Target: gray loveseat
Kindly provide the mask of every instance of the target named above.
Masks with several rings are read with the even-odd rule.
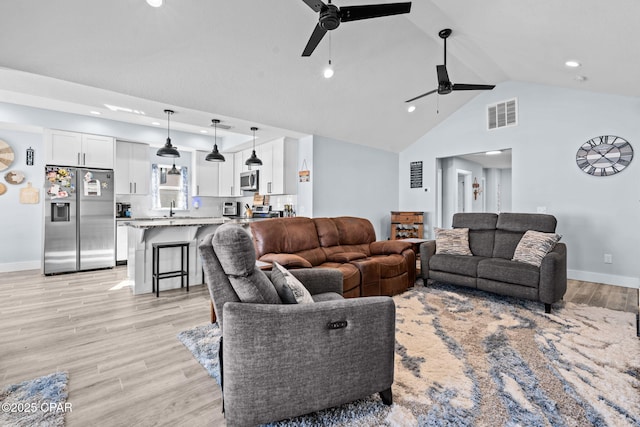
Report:
[[[567,289],[566,244],[556,243],[552,250],[543,258],[540,267],[526,263],[512,260],[519,242],[526,231],[531,230],[554,234],[557,220],[553,215],[520,213],[458,213],[453,216],[453,228],[468,228],[469,248],[473,256],[464,255],[436,254],[436,241],[432,240],[424,243],[420,246],[422,276],[426,284],[430,282],[439,282],[465,286],[504,295],[542,302],[545,306],[545,311],[549,314],[552,304],[562,299]]]
[[[391,405],[394,368],[395,331],[395,304],[389,296],[343,299],[343,276],[337,269],[300,269],[291,271],[310,293],[314,302],[303,304],[284,304],[274,286],[273,272],[269,277],[257,268],[254,246],[250,236],[238,225],[225,224],[203,240],[199,247],[203,258],[204,272],[222,334],[220,359],[224,410],[227,426],[251,426],[297,416],[347,403],[379,392],[383,404]]]

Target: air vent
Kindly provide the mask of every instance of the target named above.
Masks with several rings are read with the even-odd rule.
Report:
[[[504,127],[517,125],[517,101],[514,97],[514,99],[493,104],[487,107],[487,129],[490,130]]]
[[[226,125],[219,123],[218,122],[217,127],[216,125],[217,129],[222,129],[227,130],[232,129],[232,126]],[[213,125],[210,125],[210,127],[213,127]]]

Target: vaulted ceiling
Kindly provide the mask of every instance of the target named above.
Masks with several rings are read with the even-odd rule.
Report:
[[[208,127],[212,118],[220,118],[236,132],[248,135],[253,124],[274,130],[285,129],[293,135],[315,134],[392,151],[402,151],[479,92],[455,92],[444,96],[431,95],[416,102],[417,110],[409,115],[403,101],[437,87],[435,67],[443,61],[443,44],[437,33],[444,28],[454,29],[447,43],[449,74],[453,82],[497,84],[513,80],[640,97],[640,41],[640,2],[633,0],[518,0],[414,0],[410,14],[344,23],[324,39],[309,58],[300,55],[319,17],[302,0],[248,1],[165,0],[161,8],[152,8],[143,0],[88,1],[84,0],[24,0],[0,2],[0,66],[10,70],[0,70],[0,100],[15,102],[54,99],[87,115],[89,110],[103,111],[109,118],[105,102],[145,111],[145,118],[117,112],[114,119],[134,122],[153,118],[164,119],[163,108],[172,107],[177,111],[171,122],[179,126]],[[321,73],[330,58],[329,45],[335,76],[325,80]],[[378,3],[374,0],[335,0],[337,6]],[[583,65],[571,70],[563,64],[571,58]]]

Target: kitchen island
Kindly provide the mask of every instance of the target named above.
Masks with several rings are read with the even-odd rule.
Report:
[[[127,239],[128,249],[127,269],[128,277],[133,283],[132,290],[134,294],[152,293],[152,246],[156,243],[169,243],[186,241],[190,242],[189,249],[189,285],[195,285],[204,283],[202,272],[202,263],[198,247],[206,235],[214,232],[221,224],[229,222],[237,223],[244,226],[248,224],[250,220],[237,219],[233,220],[224,217],[200,218],[175,218],[146,218],[132,219],[125,222],[128,227]],[[180,266],[180,248],[170,248],[163,251],[161,257],[160,272],[178,270]],[[181,287],[180,278],[167,278],[160,281],[160,291]]]

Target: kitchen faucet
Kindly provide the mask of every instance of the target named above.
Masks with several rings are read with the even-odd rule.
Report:
[[[175,215],[175,211],[174,213],[173,209],[175,206],[175,201],[171,201],[170,206],[170,210],[169,214],[171,218],[172,217]]]

